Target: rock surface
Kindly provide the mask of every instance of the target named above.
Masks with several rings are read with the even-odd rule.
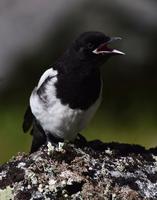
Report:
[[[82,199],[101,200],[114,199],[116,200],[157,199],[157,148],[147,150],[143,147],[136,145],[113,143],[103,143],[100,141],[92,141],[82,145],[78,143],[77,144],[59,143],[59,145],[55,147],[48,143],[48,145],[41,148],[38,152],[28,155],[21,153],[14,157],[8,162],[0,167],[0,199],[9,200],[9,199],[22,200],[41,200],[45,199],[49,200],[54,199],[73,199],[77,200]]]

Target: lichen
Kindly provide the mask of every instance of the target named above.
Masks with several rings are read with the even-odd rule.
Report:
[[[2,190],[0,188],[0,200],[8,200],[13,199],[13,197],[12,188],[9,186],[6,187],[6,188]]]
[[[116,200],[137,199],[157,199],[157,165],[156,156],[151,152],[146,150],[142,147],[123,144],[104,144],[98,141],[98,146],[93,142],[81,147],[76,144],[60,143],[54,147],[50,142],[47,146],[42,147],[39,151],[27,156],[24,154],[18,154],[18,156],[13,158],[6,164],[1,166],[0,171],[0,195],[4,197],[4,193],[10,195],[13,199],[20,200],[29,199],[33,200],[38,199],[74,199],[72,200],[81,199],[112,199]]]

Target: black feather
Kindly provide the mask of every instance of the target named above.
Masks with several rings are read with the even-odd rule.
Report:
[[[33,114],[32,114],[30,106],[28,106],[24,116],[23,127],[23,129],[24,133],[28,132],[28,131],[31,127],[33,122],[33,118],[34,118]]]
[[[33,127],[31,131],[31,132],[33,136],[32,145],[31,144],[31,149],[30,153],[32,153],[38,150],[39,150],[39,149],[42,145],[46,143],[47,139],[47,138],[44,131],[37,120],[34,118],[33,123]]]

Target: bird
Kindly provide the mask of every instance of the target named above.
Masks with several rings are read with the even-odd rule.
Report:
[[[56,144],[60,141],[68,141],[73,142],[77,136],[88,124],[97,110],[101,102],[102,96],[102,89],[103,85],[101,71],[101,66],[111,57],[117,55],[125,55],[122,51],[112,48],[109,46],[113,41],[122,39],[119,37],[110,37],[99,31],[88,31],[81,34],[74,40],[60,57],[44,71],[39,80],[36,87],[33,90],[29,99],[29,104],[24,115],[23,130],[26,134],[31,128],[31,134],[33,137],[30,153],[37,151],[44,143],[51,141],[52,144]]]

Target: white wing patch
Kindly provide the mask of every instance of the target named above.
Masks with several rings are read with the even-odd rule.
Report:
[[[37,89],[41,88],[40,87],[43,83],[48,77],[52,77],[57,75],[57,70],[53,70],[51,67],[50,69],[46,70],[42,76],[41,77],[38,83]]]
[[[49,93],[49,91],[46,91],[49,90],[49,88],[51,88],[51,99],[53,99],[54,98],[56,93],[54,85],[57,80],[56,76],[57,74],[57,70],[53,70],[51,67],[50,69],[46,70],[42,76],[41,77],[38,83],[37,87],[34,88],[30,97],[30,104],[31,110],[34,116],[40,121],[39,119],[44,113],[44,107],[43,102],[39,97],[37,93],[37,91],[48,77],[53,77],[51,81],[51,83],[49,83],[47,87],[46,85],[46,89],[47,90],[44,92]],[[50,86],[49,85],[50,84]]]

